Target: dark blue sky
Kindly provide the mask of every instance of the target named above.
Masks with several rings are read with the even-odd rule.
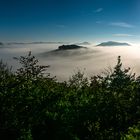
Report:
[[[0,37],[1,41],[60,41],[73,42],[86,41],[95,42],[109,40],[137,42],[139,41],[140,33],[140,0],[0,0]]]

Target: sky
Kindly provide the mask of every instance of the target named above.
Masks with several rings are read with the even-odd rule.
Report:
[[[93,42],[93,43],[112,40],[115,41],[125,41],[135,43],[140,43],[140,0],[0,0],[0,41],[5,42],[21,42],[44,41],[51,41],[74,42],[80,42],[84,41]]]

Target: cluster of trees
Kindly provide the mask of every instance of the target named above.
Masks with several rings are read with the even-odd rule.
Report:
[[[136,77],[135,75],[130,73],[130,69],[123,69],[120,57],[118,57],[118,62],[112,71],[107,71],[105,75],[92,76],[89,80],[82,72],[78,72],[74,75],[66,82],[58,82],[55,77],[51,77],[47,70],[50,66],[44,66],[38,65],[38,60],[30,53],[26,56],[22,56],[19,58],[15,58],[22,66],[14,74],[8,66],[1,61],[0,64],[0,139],[21,140],[76,140],[125,140],[140,139],[140,123],[139,125],[140,117],[140,77]]]

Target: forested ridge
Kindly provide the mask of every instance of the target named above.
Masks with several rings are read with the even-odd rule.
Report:
[[[84,73],[79,71],[75,74],[67,81],[59,82],[56,77],[52,77],[47,71],[50,66],[43,66],[38,64],[38,60],[30,53],[26,56],[22,56],[18,58],[14,58],[22,65],[16,72],[12,72],[11,68],[1,60],[0,65],[0,139],[4,140],[8,139],[13,140],[135,140],[140,140],[140,123],[139,125],[140,117],[140,77],[132,73],[131,72],[130,68],[123,68],[120,56],[118,57],[116,66],[112,70],[108,69],[105,74],[97,75],[87,78]]]

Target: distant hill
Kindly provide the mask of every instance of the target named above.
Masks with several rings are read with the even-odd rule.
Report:
[[[81,43],[76,43],[76,45],[92,45],[88,42],[83,42]]]
[[[130,44],[126,43],[119,42],[111,41],[107,41],[109,42],[104,42],[97,45],[95,46],[132,46]]]
[[[74,56],[72,55],[77,56],[84,54],[87,54],[85,53],[89,52],[88,48],[82,46],[74,45],[61,45],[63,46],[59,46],[58,49],[47,52],[41,53],[41,56],[53,56],[51,55],[55,56],[59,56],[63,57]]]

